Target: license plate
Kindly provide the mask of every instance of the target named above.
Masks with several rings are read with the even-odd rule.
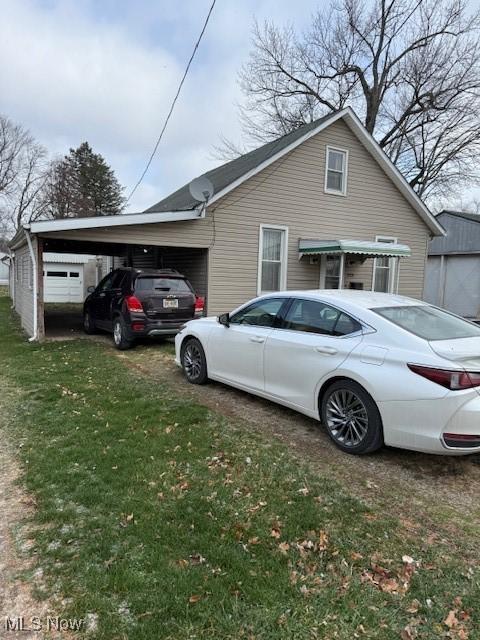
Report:
[[[163,302],[163,307],[166,308],[178,308],[178,299],[164,299]]]

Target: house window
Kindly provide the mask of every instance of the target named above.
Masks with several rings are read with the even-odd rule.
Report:
[[[372,290],[380,292],[391,293],[393,290],[393,286],[395,274],[394,259],[387,256],[374,258],[373,279]],[[396,243],[398,239],[391,237],[384,237],[376,236],[376,242],[389,243]]]
[[[258,294],[283,290],[286,288],[287,235],[288,231],[286,227],[271,226],[261,226],[260,233],[259,268],[257,290]]]
[[[347,177],[348,153],[346,150],[330,147],[327,146],[326,161],[325,188],[325,192],[340,195],[346,195]]]

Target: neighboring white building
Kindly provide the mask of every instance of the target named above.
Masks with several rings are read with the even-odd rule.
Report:
[[[101,276],[102,264],[102,258],[87,254],[81,255],[65,253],[50,253],[46,252],[43,257],[44,277],[44,302],[49,303],[82,303],[87,295],[88,286],[96,286]]]
[[[4,262],[3,259],[8,257],[6,254],[0,252],[0,286],[8,286],[9,282],[9,266],[8,262]]]
[[[480,317],[480,215],[460,211],[444,210],[436,218],[446,231],[446,236],[433,238],[429,244],[425,279],[424,300],[465,317],[479,321]]]

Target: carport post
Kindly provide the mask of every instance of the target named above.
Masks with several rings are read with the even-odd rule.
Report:
[[[32,239],[27,227],[24,230],[32,264],[32,280],[33,310],[33,334],[28,341],[42,340],[44,336],[43,289],[43,260],[42,241],[37,238],[35,249],[33,246]],[[41,294],[41,304],[39,304],[39,287],[41,277],[41,286],[40,290]],[[41,319],[39,315],[41,312]]]
[[[31,237],[27,228],[23,228],[26,238],[32,264],[33,302],[33,334],[29,340],[30,341],[34,341],[38,339],[38,301],[37,297],[38,279],[37,263],[34,249],[33,248]]]
[[[43,259],[43,240],[37,237],[37,277],[38,281],[37,286],[37,330],[38,340],[42,341],[45,337],[44,306],[44,279],[43,274],[44,270]]]

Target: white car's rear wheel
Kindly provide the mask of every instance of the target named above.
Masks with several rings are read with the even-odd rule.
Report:
[[[339,380],[331,385],[323,395],[320,410],[322,422],[326,428],[328,434],[337,446],[346,452],[354,454],[362,454],[372,452],[380,448],[383,444],[383,431],[380,414],[374,400],[362,386],[351,380]]]

